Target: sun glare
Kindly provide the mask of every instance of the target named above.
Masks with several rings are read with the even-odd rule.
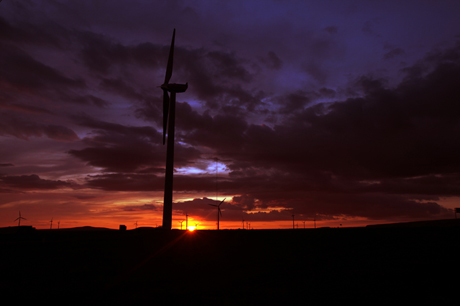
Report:
[[[196,227],[194,226],[190,226],[186,229],[188,229],[188,231],[192,232],[196,230]]]

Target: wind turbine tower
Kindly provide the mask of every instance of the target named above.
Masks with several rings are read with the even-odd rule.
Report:
[[[173,67],[174,44],[175,38],[175,30],[174,28],[170,49],[166,71],[165,79],[164,83],[160,86],[163,91],[163,146],[165,143],[167,133],[167,154],[165,180],[164,200],[163,215],[163,229],[171,230],[172,222],[172,211],[173,189],[174,150],[175,118],[176,93],[181,93],[186,91],[188,87],[188,83],[182,84],[169,83],[172,75]]]
[[[221,201],[218,205],[214,204],[208,204],[210,205],[218,208],[217,215],[217,230],[219,230],[220,220],[220,218],[218,217],[222,216],[221,209],[220,210],[220,205],[224,202],[226,198],[223,198],[225,199]]]
[[[27,220],[27,219],[22,217],[21,214],[20,210],[19,213],[19,217],[14,220],[17,221],[18,221],[18,227],[20,227],[21,218],[23,220]]]

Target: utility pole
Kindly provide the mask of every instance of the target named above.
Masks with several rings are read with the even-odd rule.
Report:
[[[188,215],[186,212],[186,231],[188,228]]]

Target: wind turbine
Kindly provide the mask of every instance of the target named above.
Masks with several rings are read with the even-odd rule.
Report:
[[[19,217],[14,220],[14,221],[18,221],[18,226],[19,228],[20,224],[21,219],[26,220],[28,219],[24,218],[21,216],[21,212],[19,210]]]
[[[173,181],[174,159],[174,144],[175,122],[175,115],[176,93],[186,92],[189,83],[181,84],[169,83],[172,75],[173,67],[174,44],[175,38],[175,30],[174,28],[170,49],[164,83],[160,86],[163,91],[163,144],[165,144],[166,138],[166,134],[168,135],[167,144],[167,154],[165,180],[164,200],[163,217],[163,229],[171,230],[172,222],[172,205]]]
[[[221,209],[220,210],[220,205],[224,202],[226,198],[223,198],[225,199],[221,201],[218,205],[214,204],[208,204],[210,205],[218,208],[217,217],[217,230],[219,230],[219,224],[220,220],[219,217],[222,216]]]

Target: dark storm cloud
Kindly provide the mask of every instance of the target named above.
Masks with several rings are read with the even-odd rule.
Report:
[[[151,204],[145,204],[143,205],[132,205],[126,206],[121,209],[124,211],[144,211],[153,210],[153,211],[160,210],[155,205]]]
[[[0,43],[0,58],[1,56],[0,67],[2,73],[0,76],[0,80],[6,82],[11,85],[19,88],[42,89],[47,88],[49,89],[55,86],[62,88],[82,88],[86,86],[84,80],[78,77],[75,78],[67,77],[57,70],[49,66],[38,61],[21,49],[7,44]]]
[[[279,98],[279,102],[280,106],[279,113],[284,114],[290,114],[295,111],[301,110],[312,101],[311,96],[315,96],[315,93],[308,93],[304,91],[298,90],[297,92],[290,93],[285,96]]]
[[[209,205],[216,205],[222,202],[221,206],[222,214],[221,220],[230,221],[241,221],[241,216],[244,214],[241,208],[232,204],[228,197],[224,202],[213,200],[205,197],[203,198],[198,198],[188,201],[174,203],[174,210],[189,214],[199,218],[203,220],[212,221],[216,220],[217,208]]]
[[[291,116],[285,123],[274,127],[250,125],[245,132],[244,151],[255,158],[249,162],[255,167],[259,166],[269,168],[274,167],[288,171],[330,171],[338,175],[368,179],[424,175],[436,173],[451,173],[460,172],[460,162],[454,158],[460,151],[460,146],[455,139],[460,136],[458,121],[460,117],[460,92],[457,85],[460,79],[460,60],[454,62],[442,62],[423,77],[409,77],[394,89],[388,89],[378,80],[362,78],[360,83],[365,93],[365,97],[348,99],[344,101],[327,104],[317,104]],[[451,50],[444,53],[451,58],[455,58]],[[233,165],[235,169],[241,160]],[[261,159],[260,152],[265,152]]]
[[[4,185],[12,188],[25,189],[49,189],[68,188],[72,186],[71,182],[67,182],[58,180],[51,180],[41,179],[36,173],[31,175],[11,176],[0,176],[0,180]]]
[[[244,190],[248,197],[259,199],[263,208],[275,203],[284,207],[294,207],[298,198],[315,198],[309,204],[301,205],[307,214],[319,209],[325,215],[339,214],[371,218],[415,216],[426,218],[432,216],[447,216],[452,212],[436,203],[440,195],[451,196],[460,194],[458,187],[460,163],[457,157],[460,153],[460,147],[457,140],[460,136],[460,91],[457,85],[460,81],[460,47],[430,55],[410,69],[406,79],[395,88],[386,88],[382,81],[368,78],[360,78],[359,83],[365,93],[362,98],[353,98],[333,103],[320,103],[293,114],[283,123],[272,128],[264,125],[246,125],[242,132],[241,144],[234,146],[241,148],[230,165],[230,180],[219,183],[220,190],[225,194]],[[429,70],[414,69],[428,66]]]
[[[56,92],[56,98],[53,98],[53,100],[58,100],[59,102],[63,102],[67,103],[67,102],[81,106],[95,106],[99,108],[107,108],[111,103],[104,99],[91,94],[87,94],[79,95],[72,91],[64,91],[60,90]]]
[[[210,109],[219,109],[222,103],[228,103],[239,106],[243,106],[251,111],[260,101],[260,91],[254,94],[243,86],[253,80],[254,74],[249,68],[253,63],[237,56],[235,52],[229,52],[213,50],[185,48],[178,45],[175,49],[175,63],[180,61],[181,65],[176,65],[173,77],[171,82],[190,82],[189,91],[199,99],[205,102]],[[80,54],[84,64],[89,69],[102,75],[116,74],[119,69],[125,70],[129,66],[164,70],[166,65],[169,45],[157,45],[149,43],[142,43],[135,45],[126,45],[102,35],[97,35],[93,33],[85,32],[78,36],[83,47]],[[122,80],[119,76],[115,78],[102,77],[99,87],[108,92],[115,93],[127,99],[142,101],[151,100],[145,92],[136,90],[139,85],[129,81],[129,77]],[[283,63],[274,52],[268,52],[267,64],[274,69],[279,69]],[[147,109],[152,106],[148,104],[138,111],[139,116],[156,115]],[[163,80],[158,80],[158,86]]]
[[[200,49],[189,50],[181,48],[177,48],[176,55],[181,58],[184,67],[178,71],[179,77],[185,81],[189,81],[190,91],[199,99],[206,102],[206,107],[212,110],[219,109],[222,104],[227,105],[243,106],[250,111],[254,110],[256,104],[260,103],[260,90],[255,93],[245,87],[249,83],[255,78],[253,72],[249,70],[247,60],[239,58],[235,52],[211,51]]]
[[[158,177],[152,174],[127,174],[120,173],[116,174],[110,174],[92,175],[87,177],[86,186],[91,188],[112,191],[156,191],[163,190],[164,186],[164,178]]]
[[[395,48],[388,52],[383,55],[383,59],[385,60],[392,59],[398,56],[406,54],[405,53],[405,51],[403,49],[399,48]]]
[[[94,135],[83,140],[88,147],[80,150],[70,150],[68,153],[88,163],[89,165],[103,168],[107,171],[113,171],[130,172],[138,170],[144,166],[160,165],[163,160],[163,152],[159,152],[158,145],[159,140],[153,140],[160,137],[157,131],[150,127],[129,127],[118,124],[109,123],[95,120],[87,117],[78,118],[80,125],[95,128]]]
[[[409,217],[426,219],[437,218],[449,218],[452,214],[452,210],[444,207],[433,201],[425,201],[413,200],[403,196],[384,194],[322,194],[318,196],[310,198],[310,205],[296,205],[293,203],[292,207],[294,207],[293,212],[312,216],[316,213],[325,216],[358,216],[376,220],[380,219],[405,218]]]
[[[264,64],[270,69],[278,70],[282,68],[283,64],[283,61],[279,58],[275,52],[271,51],[269,51],[265,57],[261,57],[260,60],[263,64]]]
[[[87,177],[86,187],[88,187],[105,190],[120,191],[164,191],[164,169],[160,169],[162,170],[157,172],[158,175],[150,173],[124,173],[110,174],[92,175]],[[174,186],[176,190],[185,191],[206,192],[215,191],[215,177],[209,176],[195,177],[184,175],[176,175],[174,178]]]
[[[34,24],[26,22],[21,22],[13,24],[0,16],[0,34],[1,40],[15,43],[37,45],[41,46],[60,47],[61,43],[59,37],[65,37],[62,32],[64,30],[56,24],[50,25],[44,25],[38,26]],[[55,35],[59,33],[60,35]]]
[[[328,98],[331,99],[335,97],[336,95],[336,91],[332,89],[323,87],[324,88],[320,88],[319,93],[322,97]]]
[[[336,26],[327,26],[329,27],[325,27],[324,30],[325,31],[329,33],[330,34],[337,34],[338,30],[338,27]]]
[[[46,136],[51,139],[59,141],[77,141],[79,138],[72,129],[59,125],[37,123],[32,121],[25,120],[17,116],[5,113],[0,113],[0,135],[8,135],[16,137],[20,139],[28,140],[31,137],[39,137]]]
[[[124,172],[129,172],[144,171],[163,166],[165,159],[165,148],[161,143],[161,134],[151,127],[147,126],[141,127],[135,127],[101,121],[85,116],[76,116],[75,119],[79,125],[89,127],[95,129],[92,136],[86,137],[83,141],[87,147],[79,150],[70,150],[68,153],[86,162],[91,166],[104,168],[105,171]],[[195,159],[199,156],[199,152],[193,148],[177,144],[175,150],[175,161],[177,166],[186,166],[191,161]]]
[[[47,109],[39,107],[28,105],[13,103],[5,103],[3,105],[0,101],[0,107],[6,109],[18,112],[22,112],[32,114],[52,114],[52,112]],[[7,98],[5,98],[5,100],[10,100]],[[1,102],[1,97],[0,100]]]
[[[119,78],[120,79],[103,79],[100,84],[100,87],[108,92],[112,93],[116,93],[128,99],[134,99],[142,101],[145,97],[136,91],[133,87],[127,84],[123,80]]]
[[[243,141],[243,134],[247,127],[246,121],[240,117],[230,114],[215,115],[213,118],[207,113],[200,115],[195,111],[186,103],[179,103],[177,109],[177,126],[183,131],[181,134],[185,141],[195,146],[202,146],[216,148],[223,151],[227,150],[234,151],[239,149],[241,144]]]
[[[159,59],[163,59],[168,53],[168,47],[157,45],[150,43],[143,43],[127,46],[107,36],[90,32],[81,32],[76,35],[82,47],[80,55],[86,67],[95,72],[106,74],[120,65],[134,64],[146,67],[159,67]],[[161,64],[166,63],[164,59]]]

